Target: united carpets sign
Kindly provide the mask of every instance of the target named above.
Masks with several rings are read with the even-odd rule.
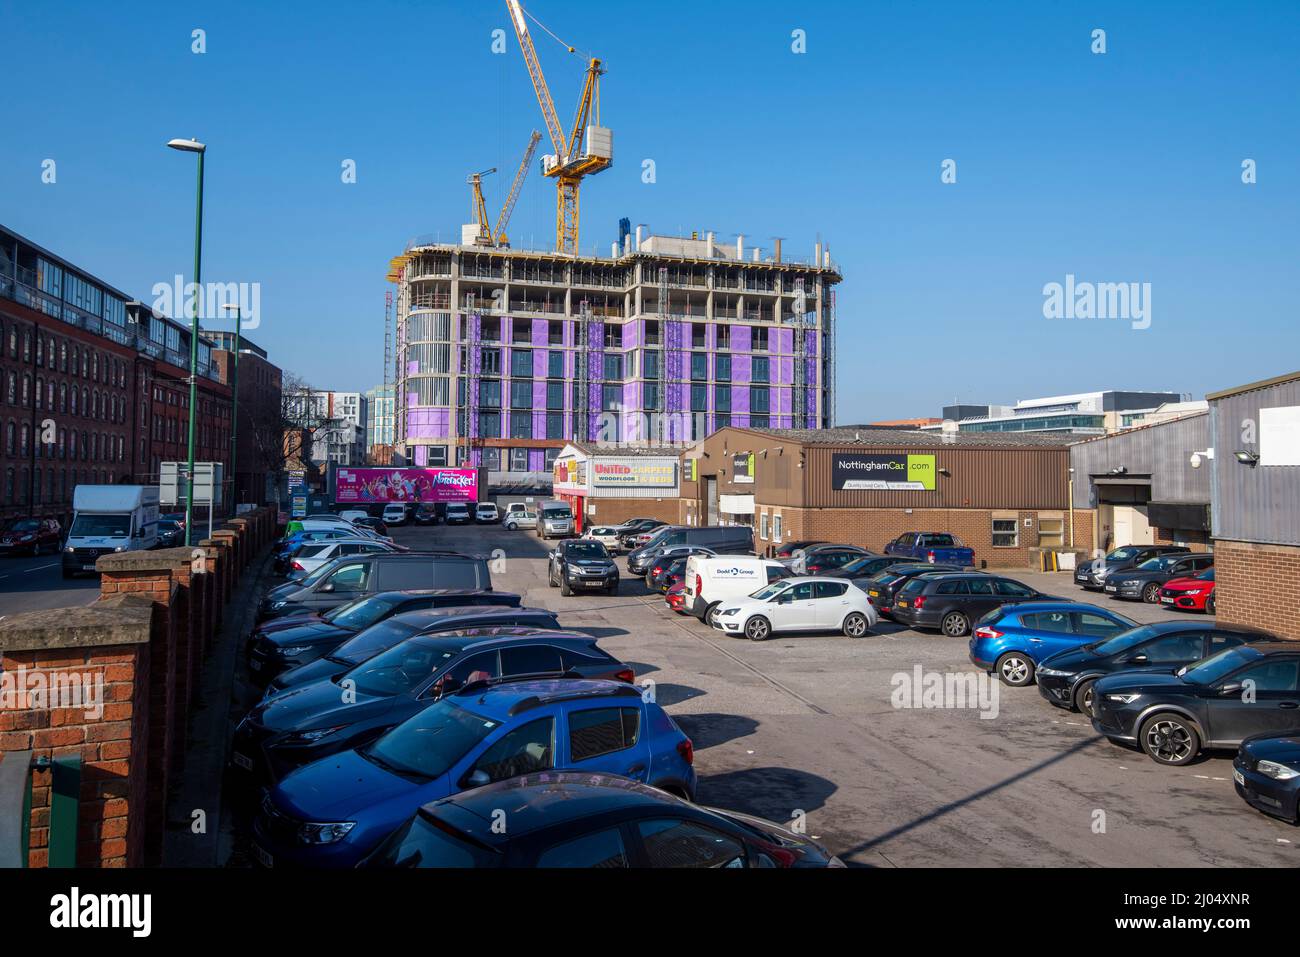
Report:
[[[845,453],[832,455],[832,490],[935,490],[935,456],[931,454],[870,454]]]

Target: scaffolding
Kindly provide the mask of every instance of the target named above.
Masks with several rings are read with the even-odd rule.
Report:
[[[807,333],[815,321],[815,313],[811,313],[813,320],[809,319],[810,314],[806,307],[805,280],[801,276],[794,281],[793,349],[792,414],[792,428],[809,428],[810,411],[808,406],[809,364]]]
[[[837,421],[837,413],[836,406],[838,395],[836,384],[836,292],[832,290],[828,294],[829,310],[825,330],[823,334],[822,349],[825,365],[824,369],[825,393],[829,401],[829,408],[824,411],[825,427],[833,427]]]
[[[472,466],[480,464],[474,460],[475,439],[479,438],[479,412],[481,359],[481,324],[482,318],[473,293],[467,293],[465,299],[465,309],[462,315],[465,326],[461,331],[461,347],[464,351],[466,392],[464,405],[465,420],[460,432],[465,444],[465,464]]]
[[[603,410],[603,376],[605,323],[601,320],[594,320],[590,301],[585,299],[580,303],[575,355],[577,371],[578,394],[574,412],[573,434],[576,441],[586,442],[594,439],[598,433],[598,427],[593,431],[592,403],[595,392],[597,408]]]

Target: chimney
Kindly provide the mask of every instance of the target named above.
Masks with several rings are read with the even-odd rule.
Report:
[[[630,232],[624,236],[623,246],[624,244],[624,254],[628,254],[631,252],[632,244],[632,236]]]
[[[822,246],[819,240],[815,245],[815,253],[813,261],[814,266],[818,266],[821,262],[822,258]]]

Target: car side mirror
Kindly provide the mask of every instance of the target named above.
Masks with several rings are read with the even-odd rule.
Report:
[[[481,769],[475,769],[464,778],[464,786],[469,787],[479,787],[491,783],[491,779],[487,773]]]
[[[1143,653],[1139,653],[1131,656],[1127,659],[1127,663],[1134,664],[1146,664],[1149,660],[1147,655]]]
[[[327,582],[322,585],[320,589],[321,592],[330,593],[335,592],[335,585],[331,582]]]
[[[1242,682],[1228,682],[1221,686],[1218,690],[1219,695],[1224,696],[1235,695],[1241,692],[1243,687]]]

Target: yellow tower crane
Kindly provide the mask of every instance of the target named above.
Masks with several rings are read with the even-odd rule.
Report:
[[[474,240],[475,245],[492,246],[492,231],[487,216],[485,199],[482,189],[482,178],[496,172],[496,168],[491,168],[470,175],[465,182],[471,186],[472,192],[472,203],[474,220],[478,227],[478,233]]]
[[[576,256],[579,242],[579,191],[582,178],[604,171],[612,165],[612,131],[600,125],[599,104],[599,78],[604,73],[600,59],[590,57],[571,133],[566,139],[536,53],[526,20],[526,13],[518,0],[505,0],[555,152],[542,157],[543,174],[557,181],[556,251]],[[572,46],[564,44],[570,54],[575,52]]]

